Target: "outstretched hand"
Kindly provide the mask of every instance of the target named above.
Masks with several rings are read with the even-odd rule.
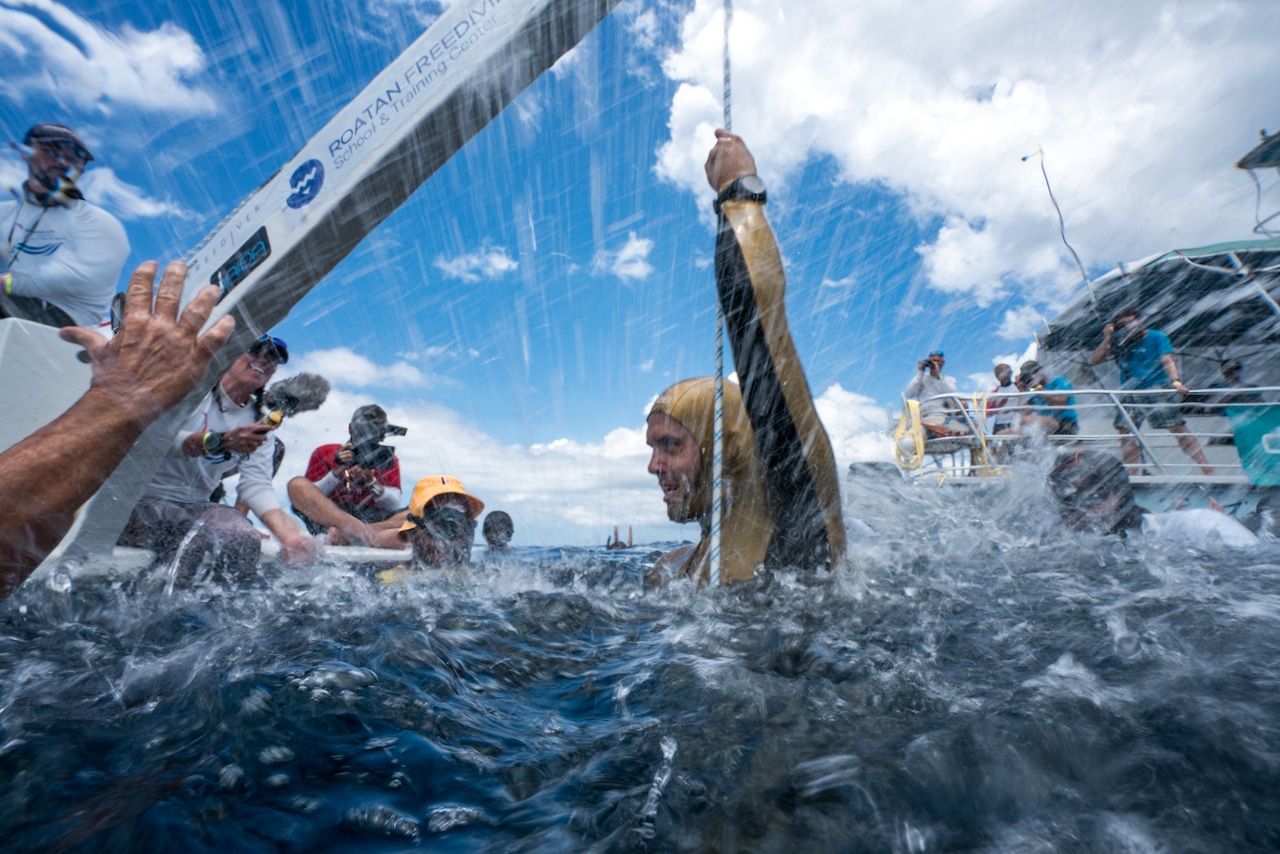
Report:
[[[125,312],[118,333],[109,341],[92,328],[68,326],[59,331],[62,339],[82,346],[90,357],[93,373],[90,387],[129,410],[129,416],[139,424],[148,424],[187,395],[204,377],[214,354],[223,347],[235,327],[234,317],[226,315],[204,334],[199,334],[220,294],[215,286],[205,286],[178,316],[178,308],[187,274],[187,265],[175,261],[167,265],[153,303],[152,296],[157,263],[147,260],[134,271],[126,291]]]
[[[709,154],[704,167],[709,184],[717,194],[738,178],[756,174],[756,165],[753,157],[740,137],[728,130],[718,129],[715,133],[717,141]]]

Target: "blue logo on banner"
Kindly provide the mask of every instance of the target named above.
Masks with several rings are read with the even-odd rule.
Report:
[[[290,177],[290,186],[295,192],[287,198],[287,204],[290,208],[297,209],[306,205],[315,199],[323,185],[324,177],[324,168],[320,161],[312,159],[300,165]]]

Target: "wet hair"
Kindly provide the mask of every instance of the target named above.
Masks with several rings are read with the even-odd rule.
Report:
[[[512,518],[505,511],[497,510],[489,513],[485,518],[483,523],[482,532],[486,542],[492,543],[498,541],[505,545],[509,542],[514,532],[514,526]]]
[[[508,535],[512,534],[514,531],[513,521],[509,514],[504,511],[498,510],[490,512],[486,517],[483,526],[485,533],[504,533]]]
[[[1127,306],[1120,309],[1114,314],[1112,322],[1113,324],[1117,323],[1123,318],[1129,317],[1138,318],[1140,315],[1137,309],[1131,306]]]
[[[1069,512],[1100,504],[1114,493],[1116,500],[1115,514],[1106,532],[1123,535],[1140,527],[1143,511],[1136,503],[1134,491],[1125,467],[1114,455],[1098,450],[1064,451],[1055,460],[1049,475],[1049,486],[1061,508]]]

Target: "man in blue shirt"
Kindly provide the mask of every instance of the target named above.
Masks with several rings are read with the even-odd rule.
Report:
[[[1128,417],[1138,429],[1148,417],[1153,427],[1166,429],[1174,435],[1183,451],[1195,461],[1207,476],[1215,473],[1205,457],[1197,439],[1191,434],[1182,417],[1178,403],[1190,391],[1182,383],[1169,338],[1162,331],[1146,329],[1135,308],[1123,308],[1115,316],[1113,322],[1104,326],[1102,343],[1091,354],[1091,364],[1096,365],[1111,357],[1115,359],[1120,372],[1123,390],[1136,390],[1165,388],[1167,384],[1174,392],[1167,395],[1135,396],[1127,402],[1134,404],[1157,404],[1127,408]],[[1125,464],[1133,468],[1140,463],[1140,445],[1132,438],[1122,438],[1121,454]],[[1132,436],[1124,412],[1118,411],[1112,424],[1123,437]]]
[[[1019,384],[1026,389],[1041,392],[1027,400],[1026,405],[1032,412],[1023,414],[1023,426],[1035,425],[1049,435],[1076,435],[1079,431],[1078,419],[1075,407],[1076,403],[1072,385],[1063,375],[1051,378],[1037,361],[1028,361],[1023,363],[1020,369]],[[1052,394],[1048,392],[1068,392],[1061,394]]]

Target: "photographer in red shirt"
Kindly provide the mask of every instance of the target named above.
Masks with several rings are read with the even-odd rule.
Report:
[[[349,441],[344,444],[329,444],[318,447],[312,454],[305,477],[293,478],[287,486],[294,511],[314,534],[336,529],[345,542],[371,544],[374,540],[368,524],[384,521],[399,511],[402,495],[399,463],[392,447],[381,443],[388,435],[405,435],[406,428],[388,424],[385,409],[375,404],[358,407],[349,424]]]

